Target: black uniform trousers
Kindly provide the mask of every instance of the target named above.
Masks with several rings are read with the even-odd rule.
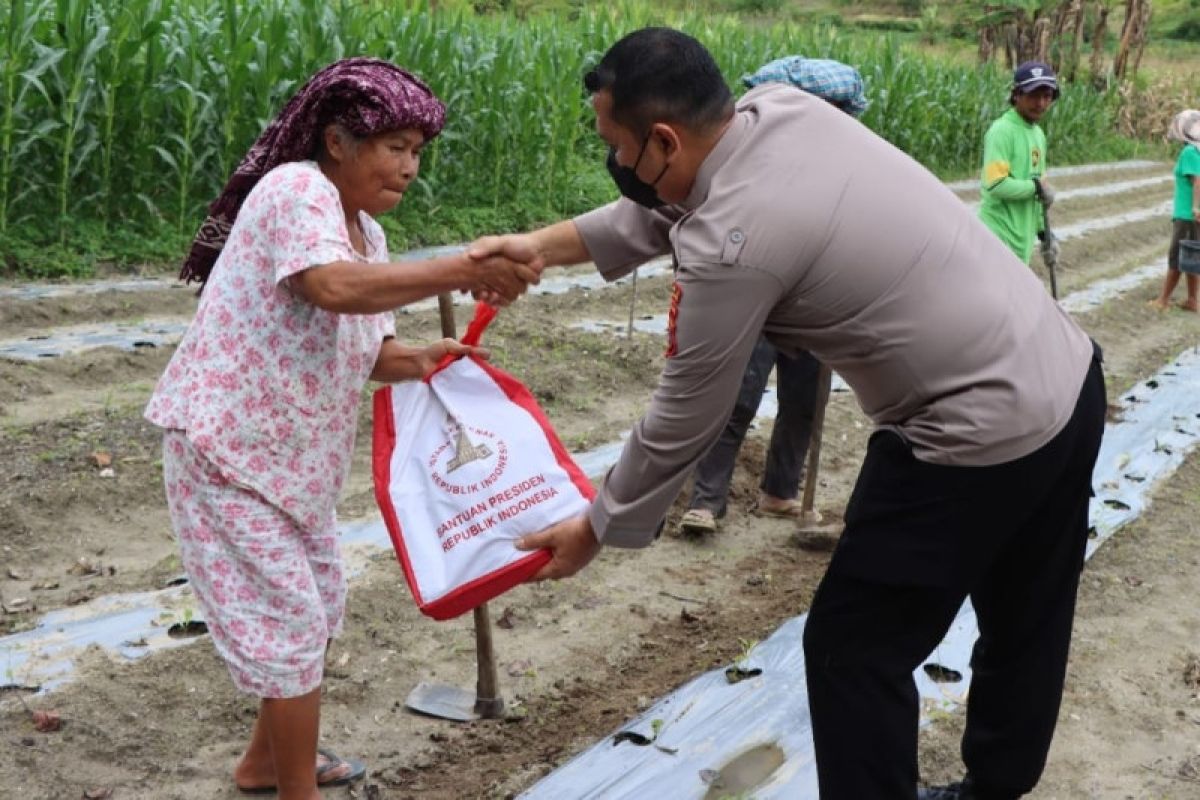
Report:
[[[962,754],[983,798],[1015,798],[1031,790],[1040,777],[1055,727],[1063,687],[1079,576],[1084,561],[1092,473],[1103,431],[1106,401],[1098,347],[1070,421],[1051,441],[1029,455],[1005,464],[982,467],[953,467],[918,461],[900,435],[885,430],[873,434],[846,515],[846,529],[811,605],[804,635],[808,691],[821,800],[902,800],[916,797],[919,703],[912,674],[944,636],[965,598],[971,597],[981,632],[971,658],[972,671]]]

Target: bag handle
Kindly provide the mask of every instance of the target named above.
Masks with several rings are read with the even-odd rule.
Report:
[[[495,306],[482,302],[477,302],[474,316],[461,339],[461,343],[468,346],[478,346],[484,331],[490,323],[498,315],[498,310]]]
[[[482,302],[477,302],[474,315],[460,341],[463,345],[472,346],[478,346],[483,333],[489,324],[497,316],[499,309],[489,304]],[[427,383],[434,373],[441,371],[462,356],[446,354],[438,363],[433,371],[424,379]]]

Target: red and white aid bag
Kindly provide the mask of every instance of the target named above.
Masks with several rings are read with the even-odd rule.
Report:
[[[407,581],[421,611],[437,620],[456,617],[524,581],[550,560],[550,551],[516,551],[513,540],[587,511],[594,494],[593,487],[562,445],[528,389],[513,377],[475,357],[447,358],[428,379],[383,387],[374,394],[373,468],[376,497]],[[462,341],[475,346],[497,310],[480,303]]]

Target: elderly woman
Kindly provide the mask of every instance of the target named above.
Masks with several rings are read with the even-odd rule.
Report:
[[[160,380],[146,411],[146,418],[165,429],[163,465],[166,493],[186,572],[217,649],[239,689],[261,698],[258,720],[232,777],[241,790],[277,790],[285,800],[315,800],[319,786],[361,778],[364,766],[317,750],[320,691],[326,645],[341,629],[347,585],[337,545],[335,503],[351,463],[360,393],[367,379],[388,382],[422,378],[444,354],[472,352],[450,339],[419,349],[396,342],[391,309],[441,292],[464,290],[493,302],[508,302],[538,278],[534,270],[502,260],[473,260],[465,255],[390,264],[383,231],[372,217],[394,208],[417,175],[422,147],[442,129],[445,107],[420,80],[386,61],[358,57],[331,64],[302,87],[251,148],[212,207],[186,261],[182,277],[203,284],[195,319]]]
[[[1169,309],[1172,295],[1180,279],[1179,260],[1179,241],[1200,239],[1200,110],[1187,109],[1177,114],[1169,127],[1168,138],[1183,143],[1183,147],[1177,159],[1174,171],[1175,184],[1172,232],[1168,255],[1168,269],[1159,298],[1150,301],[1150,305],[1160,311]],[[1179,305],[1182,309],[1192,312],[1200,311],[1200,276],[1189,273],[1186,277],[1187,298]]]

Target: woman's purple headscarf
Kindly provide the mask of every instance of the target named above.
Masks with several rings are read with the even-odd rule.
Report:
[[[252,146],[234,172],[219,197],[209,207],[209,213],[194,240],[179,277],[186,282],[205,282],[224,245],[240,208],[253,187],[268,171],[281,164],[311,158],[327,124],[338,123],[357,136],[364,137],[401,129],[419,129],[429,141],[444,127],[445,106],[420,79],[385,60],[359,57],[337,61],[315,74],[289,101]]]

